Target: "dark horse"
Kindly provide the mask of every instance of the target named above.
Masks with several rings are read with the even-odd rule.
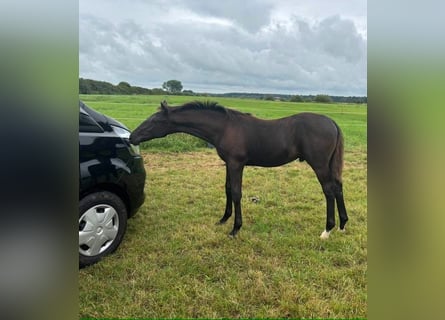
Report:
[[[144,141],[163,137],[171,133],[182,132],[201,138],[214,145],[219,156],[226,163],[226,182],[225,187],[227,200],[224,214],[219,223],[224,224],[232,214],[232,201],[235,209],[234,228],[229,234],[234,237],[242,226],[241,202],[242,192],[242,178],[244,166],[248,165],[268,167],[280,166],[294,160],[306,161],[314,170],[321,185],[326,198],[327,214],[326,227],[320,237],[326,239],[335,225],[335,201],[337,205],[340,222],[340,230],[343,231],[348,218],[344,202],[342,187],[343,147],[343,139],[341,131],[335,122],[326,116],[310,113],[303,113],[275,120],[261,120],[251,115],[223,107],[213,102],[190,102],[178,107],[169,107],[165,101],[161,103],[160,110],[151,116],[134,130],[130,137],[130,142],[136,145]]]

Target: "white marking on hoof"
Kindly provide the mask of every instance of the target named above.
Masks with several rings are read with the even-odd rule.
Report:
[[[342,229],[340,228],[337,230],[342,233],[345,233],[345,228]]]
[[[329,232],[325,230],[324,230],[320,236],[320,238],[324,240],[329,238],[330,232],[329,230]]]

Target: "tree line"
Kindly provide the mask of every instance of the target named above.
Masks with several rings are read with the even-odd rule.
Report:
[[[126,82],[121,82],[116,85],[103,81],[79,78],[79,94],[86,94],[133,95],[164,95],[173,94],[177,95],[198,96],[221,97],[246,98],[279,101],[302,102],[337,103],[367,103],[367,96],[332,96],[324,94],[312,95],[299,95],[277,94],[245,93],[236,93],[238,92],[220,94],[202,93],[196,93],[191,90],[184,90],[181,81],[175,80],[169,80],[163,83],[161,88],[156,88],[150,89],[136,86],[132,86]]]
[[[275,101],[302,102],[334,103],[343,103],[366,104],[367,102],[367,96],[331,96],[326,94],[308,95],[301,95],[279,94],[273,94],[251,93],[237,93],[235,92],[233,93],[216,94],[212,96],[228,97],[239,98],[245,98]]]
[[[150,89],[145,88],[136,86],[132,86],[126,82],[121,82],[117,85],[114,85],[108,82],[88,79],[79,78],[79,94],[93,94],[126,95],[137,94],[144,95],[149,95],[168,94],[162,88],[158,88]]]

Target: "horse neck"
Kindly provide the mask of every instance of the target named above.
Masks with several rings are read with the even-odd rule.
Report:
[[[223,132],[226,120],[226,114],[208,110],[188,110],[179,112],[170,119],[176,124],[178,132],[184,132],[205,140],[213,144],[219,139]]]

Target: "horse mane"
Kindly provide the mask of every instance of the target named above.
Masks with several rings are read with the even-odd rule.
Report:
[[[227,109],[216,102],[212,101],[194,101],[186,103],[178,108],[182,110],[207,110],[221,112],[226,113]]]
[[[206,110],[218,112],[225,114],[229,116],[232,115],[243,114],[243,113],[236,110],[230,109],[223,106],[213,101],[194,101],[183,104],[182,106],[174,107],[172,111],[177,112],[189,110]]]

